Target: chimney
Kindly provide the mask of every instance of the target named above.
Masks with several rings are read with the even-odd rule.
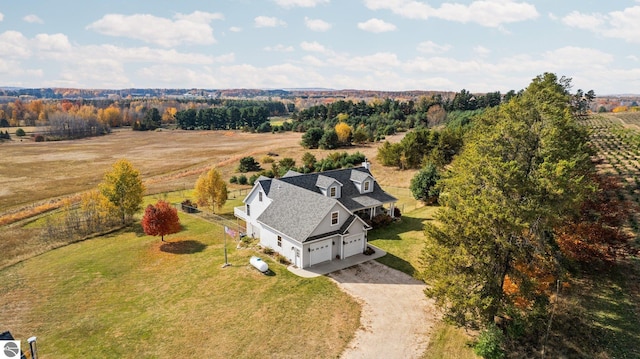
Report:
[[[362,168],[363,166],[366,170],[370,170],[370,167],[371,163],[367,161],[366,157],[364,162],[362,162]]]

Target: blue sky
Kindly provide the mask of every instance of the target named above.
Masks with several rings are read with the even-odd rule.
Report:
[[[195,0],[169,1],[161,0],[59,1],[26,0],[0,2],[0,86],[106,88],[319,88],[387,90],[467,90],[475,92],[518,90],[528,85],[532,78],[544,72],[551,72],[573,78],[574,89],[593,89],[598,95],[640,92],[640,0],[528,0],[223,0],[209,1]]]

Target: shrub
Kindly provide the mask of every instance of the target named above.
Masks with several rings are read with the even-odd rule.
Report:
[[[264,254],[269,255],[273,255],[275,252],[272,248],[268,247],[264,247],[262,251],[263,251]]]
[[[264,164],[266,164],[272,163],[276,160],[273,157],[269,156],[264,156],[261,161]]]
[[[373,255],[375,252],[376,251],[372,248],[368,246],[367,247],[364,251],[364,254],[367,255]]]
[[[371,225],[374,229],[376,228],[380,228],[388,225],[392,223],[393,219],[387,214],[379,214],[375,216],[374,216],[371,221]]]
[[[276,261],[282,264],[289,265],[290,263],[288,259],[284,256],[279,253],[275,253],[274,258]]]
[[[237,175],[236,177],[235,175],[231,177],[229,181],[229,182],[233,184],[234,183],[238,183],[238,180]]]
[[[394,217],[397,218],[401,218],[401,211],[398,207],[394,207]]]
[[[239,176],[237,180],[239,184],[244,185],[245,185],[249,182],[248,181],[247,177],[243,174]]]
[[[44,136],[39,134],[34,137],[35,142],[44,142],[45,140]]]
[[[243,157],[240,161],[239,168],[238,166],[238,171],[243,173],[253,171],[259,171],[261,168],[258,162],[256,162],[254,158],[250,156],[246,156],[248,157]]]
[[[15,132],[15,135],[19,137],[22,137],[26,135],[26,133],[22,128],[18,128]]]
[[[499,359],[504,358],[505,354],[501,347],[504,340],[504,335],[500,329],[494,325],[492,325],[485,330],[479,335],[478,340],[474,346],[474,352],[481,357],[489,359]]]

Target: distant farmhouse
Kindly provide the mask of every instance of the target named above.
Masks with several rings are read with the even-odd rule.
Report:
[[[364,162],[361,167],[306,174],[289,171],[283,178],[273,179],[261,176],[244,200],[245,205],[234,209],[235,216],[245,221],[247,235],[258,238],[262,246],[271,248],[285,257],[296,267],[304,268],[328,261],[344,259],[362,253],[366,249],[367,239],[367,231],[372,228],[362,219],[370,219],[379,214],[388,213],[393,216],[396,199],[381,189],[370,172],[368,162]]]

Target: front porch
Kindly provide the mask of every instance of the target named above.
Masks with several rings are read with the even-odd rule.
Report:
[[[389,204],[389,209],[384,208],[382,205],[378,206],[374,206],[361,209],[354,211],[354,214],[359,216],[362,219],[371,221],[376,215],[383,214],[389,214],[393,219],[394,217],[395,207],[395,203],[393,202]]]

